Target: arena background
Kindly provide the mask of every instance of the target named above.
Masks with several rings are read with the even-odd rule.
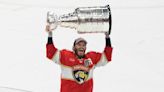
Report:
[[[0,69],[0,92],[59,92],[60,88],[60,67],[46,58],[46,50],[45,48],[47,40],[47,33],[45,32],[46,18],[47,11],[53,10],[57,15],[67,14],[73,12],[75,8],[79,7],[90,6],[103,6],[109,4],[111,8],[112,16],[112,28],[110,37],[112,42],[113,50],[113,55],[112,62],[105,66],[95,69],[94,74],[94,92],[164,92],[164,24],[164,0],[0,0]],[[74,39],[78,37],[84,37],[88,42],[87,51],[97,51],[102,52],[105,45],[104,34],[77,34],[76,30],[71,29],[67,28],[58,27],[54,32],[53,36],[54,42],[56,46],[60,49],[70,49],[71,51]]]

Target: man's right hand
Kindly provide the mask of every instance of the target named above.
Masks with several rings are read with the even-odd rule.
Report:
[[[46,29],[45,30],[46,32],[50,32],[51,31],[50,26],[51,25],[46,25]]]
[[[49,22],[46,26],[46,32],[49,32],[55,30],[57,27],[57,25],[53,24],[49,24]]]
[[[48,37],[52,37],[52,30],[50,29],[50,25],[46,25],[46,27],[45,31],[48,32]]]

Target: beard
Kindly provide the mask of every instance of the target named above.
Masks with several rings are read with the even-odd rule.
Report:
[[[78,51],[79,53],[79,50],[75,49],[77,50],[74,50],[77,57],[80,59],[85,57],[85,50],[82,55],[79,55]]]

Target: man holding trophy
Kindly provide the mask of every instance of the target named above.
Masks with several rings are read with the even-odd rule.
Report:
[[[91,7],[81,7],[76,9],[75,12],[65,15],[63,15],[58,18],[54,14],[53,12],[48,12],[47,20],[48,24],[46,26],[46,30],[48,33],[48,41],[46,45],[46,50],[47,58],[48,58],[61,66],[61,88],[60,92],[92,92],[93,88],[93,70],[97,67],[105,65],[109,62],[111,61],[112,54],[112,50],[111,43],[109,35],[111,30],[111,14],[110,9],[108,4],[107,6]],[[79,33],[104,33],[105,35],[106,45],[103,52],[101,53],[92,51],[92,52],[85,53],[86,49],[87,42],[86,40],[82,38],[78,38],[74,40],[73,47],[73,51],[65,50],[66,49],[62,50],[57,49],[53,43],[53,38],[52,30],[54,30],[57,26],[58,25],[59,25],[63,27],[67,27],[76,29]]]

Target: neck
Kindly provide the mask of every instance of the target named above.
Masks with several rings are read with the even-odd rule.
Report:
[[[85,57],[84,55],[82,56],[76,55],[78,59],[81,59]]]

